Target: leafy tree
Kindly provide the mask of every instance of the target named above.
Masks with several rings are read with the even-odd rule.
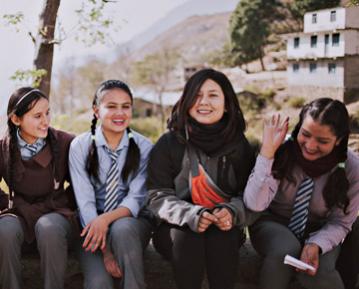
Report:
[[[48,95],[50,94],[50,89],[54,51],[54,45],[59,44],[67,37],[61,37],[61,33],[65,33],[57,24],[57,13],[60,6],[61,0],[43,0],[43,6],[39,18],[39,25],[35,34],[28,30],[28,34],[35,46],[35,54],[33,62],[34,68],[30,70],[17,70],[11,79],[26,80],[32,79],[34,86],[38,87]],[[103,12],[105,5],[109,2],[116,2],[105,0],[83,0],[82,7],[75,12],[78,14],[79,20],[77,29],[79,33],[76,38],[89,45],[99,42],[104,42],[106,37],[106,31],[114,21],[104,16]],[[21,11],[14,14],[7,14],[2,17],[6,24],[15,26],[17,31],[21,31],[19,27],[25,16]],[[55,30],[58,30],[59,37],[56,37]]]
[[[159,102],[160,108],[161,119],[162,127],[164,130],[166,120],[165,109],[163,103],[163,93],[168,90],[170,81],[174,77],[175,69],[176,68],[180,58],[179,53],[174,49],[168,48],[170,47],[165,47],[160,51],[156,53],[147,55],[144,59],[135,63],[132,73],[133,82],[142,85],[148,85],[154,89],[157,94]]]
[[[277,11],[278,7],[281,5],[279,1],[275,0],[241,0],[232,14],[230,20],[230,32],[232,51],[234,54],[236,64],[246,63],[259,58],[263,70],[265,70],[263,61],[264,51],[264,47],[267,43],[268,36],[270,35],[270,24],[273,19],[277,19],[281,16]]]
[[[305,13],[311,11],[329,8],[335,7],[339,5],[341,1],[339,0],[295,0],[290,3],[289,2],[288,9],[289,9],[291,13],[293,18],[297,21],[301,23],[301,26],[303,26],[303,18]]]
[[[228,42],[226,42],[221,49],[215,50],[208,53],[203,56],[203,60],[200,62],[206,63],[206,62],[210,64],[211,65],[219,67],[231,67],[235,66],[235,59],[234,54],[232,51],[231,44]]]

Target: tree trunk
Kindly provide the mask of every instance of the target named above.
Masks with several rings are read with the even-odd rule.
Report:
[[[43,7],[42,11],[39,18],[39,27],[35,43],[35,52],[34,63],[35,69],[43,69],[47,72],[45,76],[41,79],[39,88],[47,95],[50,95],[50,90],[52,69],[54,48],[54,35],[57,17],[57,13],[61,0],[44,0]]]
[[[262,47],[260,47],[260,56],[259,58],[262,70],[263,71],[265,71],[264,60],[263,62],[264,53]]]
[[[160,109],[161,121],[161,125],[162,131],[165,131],[166,127],[166,116],[165,109],[163,103],[163,91],[162,89],[159,93],[159,103]]]

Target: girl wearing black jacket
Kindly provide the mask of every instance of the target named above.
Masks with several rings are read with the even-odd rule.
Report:
[[[245,122],[236,95],[230,82],[223,73],[210,69],[205,69],[196,73],[188,80],[181,97],[173,109],[168,125],[169,131],[159,139],[151,154],[148,170],[149,208],[157,218],[159,225],[153,239],[155,248],[172,263],[178,289],[200,289],[206,271],[211,289],[229,289],[234,287],[238,261],[238,249],[244,240],[243,227],[253,215],[244,208],[242,194],[254,162],[253,152],[244,134]]]

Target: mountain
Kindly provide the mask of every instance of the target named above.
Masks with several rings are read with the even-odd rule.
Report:
[[[196,15],[203,15],[214,14],[224,12],[228,12],[233,11],[238,4],[239,0],[190,0],[177,7],[164,16],[163,18],[156,22],[146,30],[133,38],[125,46],[131,47],[131,50],[134,49],[140,48],[168,29],[189,17]]]
[[[192,16],[177,24],[167,30],[145,45],[141,48],[136,50],[132,55],[133,58],[140,59],[149,54],[160,52],[164,47],[169,48],[175,48],[181,55],[185,63],[195,63],[203,62],[203,56],[208,53],[222,48],[224,44],[229,39],[228,28],[230,12],[198,16]]]

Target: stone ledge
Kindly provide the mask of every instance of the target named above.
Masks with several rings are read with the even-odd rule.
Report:
[[[145,276],[147,285],[147,289],[176,289],[172,274],[171,265],[166,261],[156,252],[150,243],[144,254],[145,262]],[[239,267],[235,289],[259,289],[256,285],[260,268],[261,259],[254,250],[248,240],[240,249],[239,256],[240,265]],[[26,254],[23,260],[24,267],[23,270],[23,280],[26,289],[43,289],[42,282],[40,275],[40,269],[39,258],[37,254]],[[68,262],[68,270],[65,282],[65,289],[78,289],[83,288],[83,279],[78,262],[71,256]],[[298,284],[294,283],[287,289],[303,289]],[[208,289],[208,285],[205,281],[201,289]]]

